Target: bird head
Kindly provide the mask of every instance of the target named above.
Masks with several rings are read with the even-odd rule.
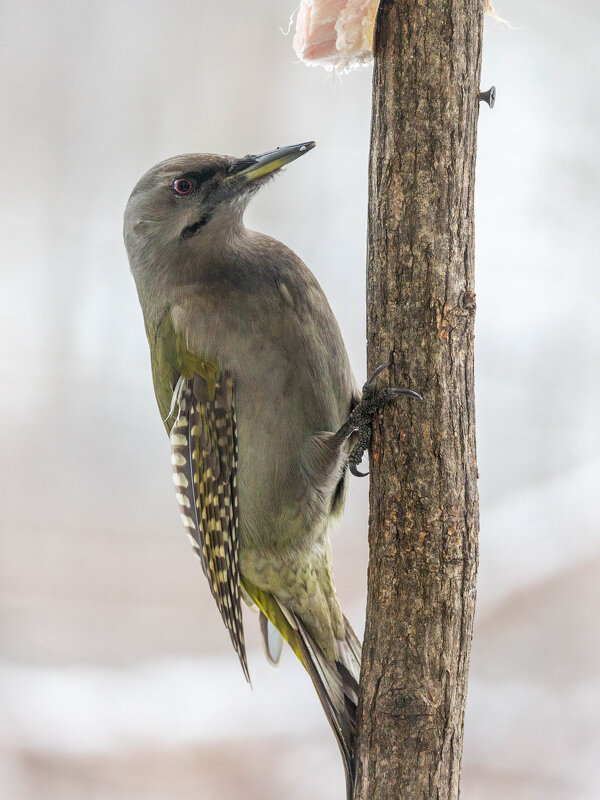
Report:
[[[126,246],[133,266],[135,254],[147,254],[149,247],[159,252],[192,244],[208,249],[215,240],[223,239],[241,223],[244,210],[252,194],[281,168],[315,147],[315,142],[306,142],[254,155],[249,155],[239,158],[209,154],[190,154],[173,157],[154,166],[138,181],[128,201],[124,219],[124,234]]]

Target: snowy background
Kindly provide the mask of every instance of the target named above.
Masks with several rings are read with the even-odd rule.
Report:
[[[181,526],[171,486],[168,444],[154,402],[142,320],[121,239],[121,214],[134,182],[151,164],[179,152],[208,151],[241,155],[314,138],[319,146],[255,198],[247,223],[289,243],[317,274],[340,321],[358,378],[364,378],[364,277],[370,69],[335,79],[296,63],[285,29],[296,0],[218,0],[21,0],[0,9],[1,191],[0,292],[0,800],[280,800],[330,800],[344,795],[338,751],[307,678],[289,653],[276,673],[264,662],[251,613],[246,620],[254,691],[248,690]],[[596,800],[600,795],[596,768],[600,751],[600,544],[597,500],[600,490],[599,343],[600,12],[594,0],[496,0],[497,10],[512,26],[486,21],[482,87],[498,86],[496,109],[481,108],[477,180],[477,410],[481,500],[481,569],[465,739],[463,799]],[[345,522],[334,534],[336,576],[342,603],[360,633],[365,597],[367,486],[354,480]]]

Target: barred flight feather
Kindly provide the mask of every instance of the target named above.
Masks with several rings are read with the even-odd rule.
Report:
[[[233,379],[229,371],[224,370],[215,386],[214,398],[210,399],[204,379],[198,373],[191,379],[178,382],[175,388],[177,417],[170,433],[172,451],[173,477],[182,520],[193,547],[200,560],[211,590],[240,661],[246,680],[250,680],[246,657],[242,616],[239,565],[239,534],[237,496],[237,468],[238,452]]]

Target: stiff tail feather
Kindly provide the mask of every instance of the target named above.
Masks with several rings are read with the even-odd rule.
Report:
[[[242,586],[259,608],[262,614],[288,643],[310,675],[329,723],[335,735],[343,760],[346,778],[347,800],[352,800],[355,775],[355,762],[354,749],[356,730],[356,716],[361,654],[361,646],[349,623],[345,618],[345,640],[339,643],[339,658],[334,662],[328,660],[314,641],[298,617],[280,604],[274,596],[259,589],[242,577]],[[264,636],[268,635],[261,621]]]

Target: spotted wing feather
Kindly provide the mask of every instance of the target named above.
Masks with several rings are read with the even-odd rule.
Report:
[[[242,666],[245,677],[249,680],[242,621],[239,564],[239,534],[237,488],[237,464],[238,454],[233,377],[224,369],[214,388],[214,398],[210,398],[205,380],[198,375],[188,380],[181,378],[175,388],[174,403],[177,414],[170,436],[172,449],[173,475],[182,520],[195,552],[199,557],[211,590]]]

